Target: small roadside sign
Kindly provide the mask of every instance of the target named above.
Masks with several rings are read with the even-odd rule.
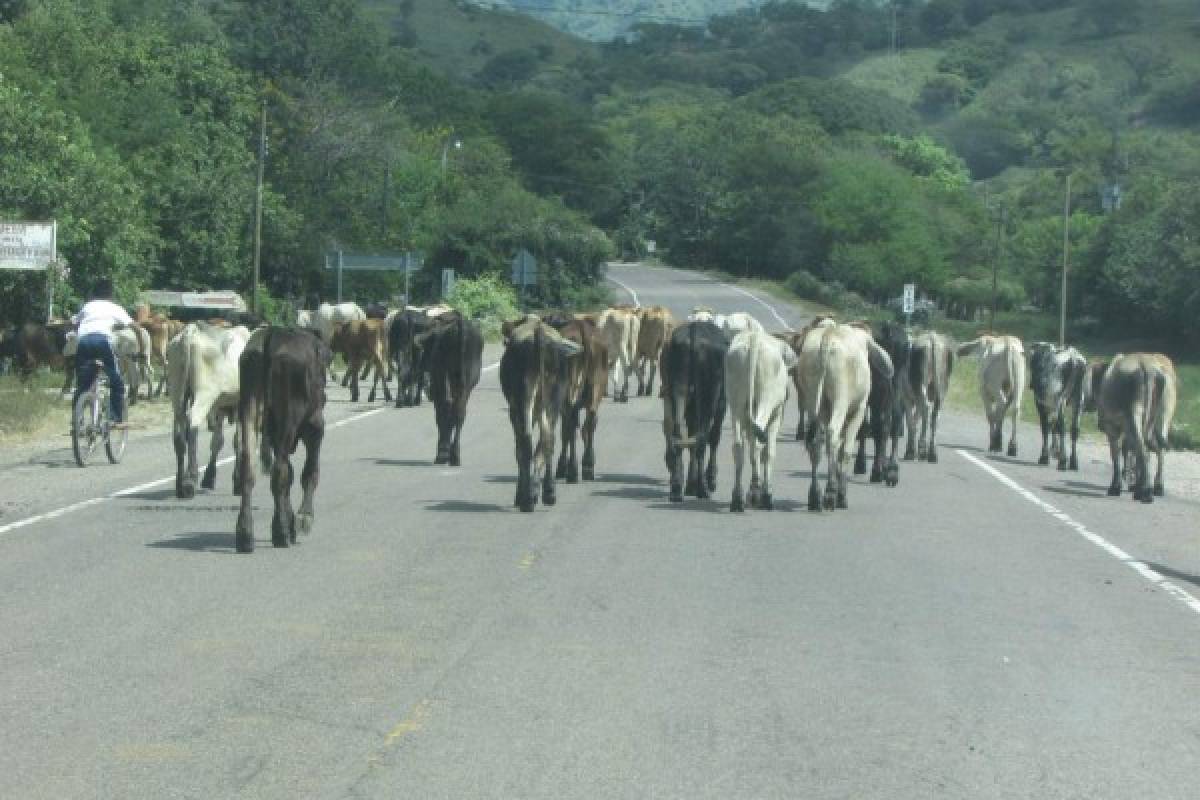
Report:
[[[444,268],[441,273],[441,298],[446,298],[454,288],[456,278],[454,269]]]
[[[536,259],[526,249],[522,248],[512,262],[512,282],[520,287],[537,284],[537,266]]]
[[[906,283],[903,288],[903,304],[902,311],[906,314],[912,314],[915,309],[915,284],[911,283]]]
[[[56,222],[0,222],[0,269],[41,271],[57,261],[56,242]]]
[[[656,240],[651,240],[647,239],[649,240],[645,240],[645,246],[647,254],[654,254],[656,251]]]

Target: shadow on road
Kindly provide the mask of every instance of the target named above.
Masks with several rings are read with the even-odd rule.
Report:
[[[1162,565],[1151,562],[1145,562],[1147,566],[1166,577],[1188,582],[1194,585],[1200,586],[1200,576],[1184,573]]]
[[[609,497],[627,499],[649,499],[660,500],[666,496],[667,492],[666,488],[652,488],[631,486],[623,488],[594,491],[590,494],[599,497]]]
[[[467,501],[443,501],[426,506],[425,510],[443,512],[504,512],[508,510],[507,508],[496,504],[486,503],[478,503]]]
[[[433,466],[432,460],[426,459],[422,460],[410,459],[374,459],[364,458],[359,461],[374,461],[375,464],[383,466],[412,467],[424,467]]]
[[[1099,487],[1088,484],[1080,484],[1076,482],[1067,482],[1071,485],[1082,487],[1083,488],[1071,488],[1062,486],[1048,485],[1040,487],[1045,491],[1057,494],[1088,498],[1107,497],[1107,487]]]
[[[185,550],[197,552],[222,553],[235,554],[235,534],[231,532],[199,532],[183,534],[172,538],[149,543],[145,546],[154,548]],[[256,540],[256,545],[264,544],[263,540]],[[270,545],[269,538],[265,544]]]
[[[595,480],[596,483],[615,483],[641,485],[665,486],[666,482],[661,479],[639,474],[601,473]]]
[[[484,481],[491,483],[516,483],[517,479],[515,475],[488,475],[484,477]]]

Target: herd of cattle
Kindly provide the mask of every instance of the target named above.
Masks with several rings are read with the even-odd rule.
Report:
[[[1113,469],[1109,495],[1120,495],[1124,483],[1142,503],[1163,493],[1163,455],[1176,402],[1177,382],[1171,359],[1159,354],[1133,354],[1089,362],[1076,349],[1040,342],[1027,349],[1017,337],[987,334],[959,346],[944,334],[884,323],[881,329],[820,316],[802,330],[769,333],[747,313],[720,314],[701,306],[679,323],[665,307],[620,305],[598,313],[528,315],[502,324],[505,348],[498,370],[514,434],[517,469],[515,505],[524,511],[556,503],[556,480],[574,483],[595,478],[595,437],[602,398],[628,403],[631,376],[637,376],[636,396],[651,396],[659,376],[670,501],[681,503],[686,495],[707,499],[716,488],[716,456],[725,415],[730,414],[735,470],[730,509],[773,508],[771,473],[786,400],[794,390],[799,416],[795,437],[804,440],[812,466],[807,508],[816,511],[848,508],[846,458],[856,446],[855,474],[867,473],[866,439],[873,441],[870,481],[898,485],[897,444],[908,428],[903,460],[937,461],[937,422],[957,357],[977,356],[991,452],[1004,451],[1003,424],[1011,417],[1007,455],[1017,456],[1016,424],[1028,374],[1043,435],[1039,465],[1056,457],[1058,469],[1076,469],[1080,413],[1094,409],[1110,445]],[[381,383],[385,401],[393,401],[389,381],[396,379],[396,407],[418,406],[424,393],[434,405],[438,437],[434,464],[461,465],[461,440],[469,398],[482,373],[483,337],[478,323],[445,306],[366,312],[351,302],[299,312],[295,327],[249,327],[220,320],[183,324],[139,307],[136,326],[118,331],[117,349],[134,401],[143,382],[149,397],[167,390],[172,400],[177,497],[193,497],[198,475],[198,432],[203,423],[211,432],[210,456],[200,486],[212,489],[226,423],[235,424],[234,493],[242,495],[235,546],[243,553],[254,549],[250,496],[255,482],[255,452],[270,475],[274,503],[272,542],[285,547],[311,526],[324,424],[325,391],[334,352],[343,355],[353,402],[359,398],[359,381],[371,375],[370,403]],[[69,390],[74,341],[64,326],[25,326],[12,350],[22,371],[44,362],[64,364]],[[292,456],[301,440],[305,445],[300,511],[291,507]],[[1151,482],[1147,449],[1157,456],[1157,469]],[[823,456],[827,463],[823,493],[817,478]]]

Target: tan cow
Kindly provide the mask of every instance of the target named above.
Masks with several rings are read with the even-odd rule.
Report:
[[[1116,356],[1110,361],[1097,361],[1089,365],[1085,380],[1085,407],[1098,411],[1098,424],[1109,440],[1114,475],[1107,494],[1117,497],[1121,491],[1122,459],[1133,473],[1131,482],[1134,500],[1150,503],[1155,495],[1162,496],[1165,490],[1163,481],[1164,455],[1177,402],[1177,377],[1172,361],[1163,354],[1136,353]],[[1151,487],[1146,459],[1147,446],[1155,451],[1157,459],[1156,474]]]
[[[596,325],[604,339],[608,353],[611,381],[613,386],[612,395],[614,402],[628,402],[629,375],[633,368],[640,329],[640,321],[637,313],[626,309],[610,308],[596,316]]]
[[[1026,382],[1026,367],[1024,347],[1020,339],[1014,336],[985,334],[957,347],[958,357],[977,355],[980,361],[979,379],[981,396],[989,426],[989,452],[1001,452],[1003,445],[1003,428],[1005,416],[1012,414],[1012,428],[1007,450],[1008,457],[1017,457],[1017,430],[1021,401]]]
[[[635,354],[635,367],[638,380],[637,396],[651,396],[662,350],[665,346],[675,325],[675,321],[670,311],[662,306],[647,306],[639,309],[639,329]]]
[[[845,465],[848,444],[855,442],[866,411],[871,385],[869,358],[870,335],[857,327],[830,322],[816,329],[804,339],[796,368],[806,416],[811,420],[807,425],[806,444],[812,466],[808,508],[813,511],[847,508],[847,483]],[[818,488],[818,474],[822,431],[828,460],[828,475],[823,500]]]

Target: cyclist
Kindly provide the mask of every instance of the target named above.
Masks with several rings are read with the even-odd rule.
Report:
[[[77,324],[76,375],[76,386],[72,408],[82,393],[90,387],[95,377],[96,361],[101,362],[107,375],[110,389],[110,419],[115,427],[125,427],[124,408],[125,385],[118,369],[114,349],[114,330],[130,325],[134,322],[124,308],[112,302],[113,288],[111,280],[101,279],[97,285],[92,297],[71,320]]]

